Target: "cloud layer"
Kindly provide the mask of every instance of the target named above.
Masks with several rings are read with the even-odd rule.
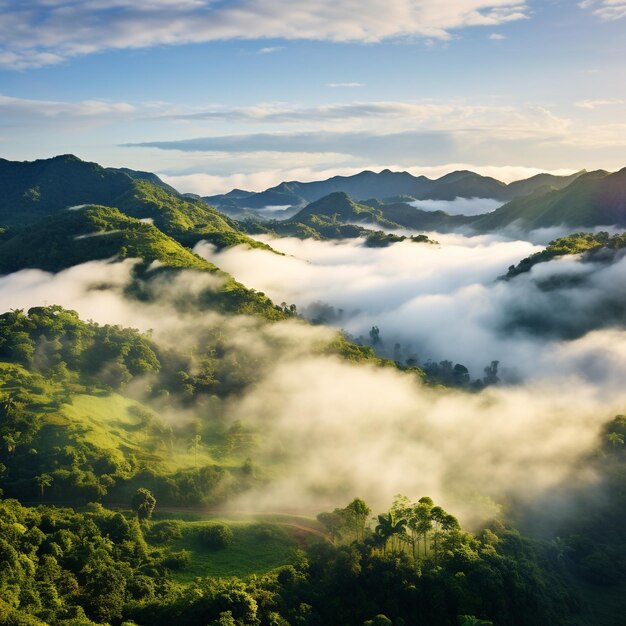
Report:
[[[233,359],[254,365],[255,382],[243,395],[222,405],[220,417],[227,422],[237,420],[263,434],[257,446],[246,452],[270,481],[232,506],[261,510],[298,510],[313,513],[342,504],[359,495],[376,508],[387,506],[394,493],[402,492],[413,498],[428,494],[470,522],[496,510],[489,502],[501,503],[509,496],[530,499],[568,483],[595,480],[585,468],[584,459],[597,444],[600,426],[624,407],[623,379],[626,375],[626,333],[621,327],[593,330],[574,340],[539,337],[523,332],[501,334],[502,320],[511,318],[510,306],[526,299],[528,309],[550,310],[550,292],[541,293],[536,284],[556,273],[592,277],[591,301],[602,303],[602,297],[626,272],[623,262],[610,267],[580,266],[570,258],[563,267],[515,283],[494,285],[492,281],[500,267],[536,249],[528,242],[455,236],[446,238],[441,247],[402,243],[383,250],[365,250],[353,242],[325,244],[284,240],[285,249],[301,258],[268,256],[237,250],[219,256],[220,261],[245,264],[256,272],[246,277],[275,291],[288,288],[304,302],[319,295],[353,309],[347,319],[369,324],[372,319],[382,319],[381,329],[402,327],[415,338],[427,336],[433,351],[451,357],[470,349],[479,365],[499,357],[528,380],[471,394],[457,391],[441,392],[422,387],[414,377],[396,371],[352,364],[333,356],[317,355],[312,348],[331,337],[329,329],[291,322],[267,325],[255,318],[225,317],[210,313],[180,315],[168,304],[183,295],[217,287],[214,277],[188,273],[154,286],[162,298],[153,304],[126,301],[122,294],[131,277],[133,262],[87,264],[53,275],[31,269],[0,278],[0,309],[57,303],[78,310],[82,317],[154,330],[153,339],[166,345],[197,345],[202,332],[216,327]],[[589,286],[574,288],[566,308],[571,319],[578,315],[592,329],[583,303]],[[170,418],[184,420],[189,415],[173,411]],[[284,265],[270,265],[268,258]]]
[[[383,352],[396,359],[416,358],[421,362],[447,359],[467,365],[474,377],[482,376],[483,367],[493,360],[500,360],[504,378],[510,381],[540,379],[550,372],[571,373],[597,379],[597,364],[586,372],[584,367],[573,367],[562,346],[585,341],[590,355],[592,351],[589,333],[619,326],[626,299],[612,287],[626,278],[626,259],[618,258],[615,263],[597,262],[579,263],[575,256],[534,267],[533,271],[508,282],[496,280],[511,265],[541,248],[530,243],[494,236],[467,237],[434,233],[430,236],[440,241],[441,246],[405,242],[381,249],[365,248],[359,241],[323,242],[286,239],[272,241],[272,245],[287,254],[284,258],[257,250],[233,249],[216,254],[210,246],[199,244],[198,252],[276,300],[294,302],[314,317],[325,313],[319,302],[334,307],[335,314],[327,314],[328,321],[368,340],[371,326],[379,326]],[[615,345],[616,359],[622,360],[621,342]],[[608,367],[601,374],[617,385]]]
[[[0,65],[11,68],[35,67],[57,63],[65,59],[108,49],[140,48],[231,39],[253,39],[270,38],[365,42],[375,42],[390,38],[407,37],[449,38],[451,30],[473,26],[495,26],[527,17],[525,3],[521,0],[454,0],[442,3],[437,0],[394,0],[383,5],[372,0],[336,3],[331,0],[321,0],[313,4],[299,0],[238,0],[234,2],[213,2],[209,0],[145,0],[139,3],[128,0],[105,2],[98,0],[28,0],[20,3],[4,0],[0,5],[0,39],[3,43],[0,53]]]

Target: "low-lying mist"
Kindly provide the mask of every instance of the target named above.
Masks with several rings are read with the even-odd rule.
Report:
[[[327,325],[311,326],[295,320],[270,324],[255,318],[190,310],[182,315],[171,303],[183,294],[219,288],[220,278],[197,272],[181,272],[176,279],[156,283],[161,296],[153,304],[128,299],[123,292],[131,280],[133,262],[93,262],[53,275],[31,269],[0,278],[0,306],[5,310],[55,303],[77,310],[82,318],[152,330],[154,340],[165,345],[197,344],[208,327],[218,328],[241,361],[262,356],[263,368],[243,395],[221,404],[222,418],[253,427],[260,435],[258,445],[249,451],[252,461],[269,480],[266,485],[230,504],[234,509],[316,512],[343,504],[358,495],[375,507],[385,507],[398,491],[415,498],[428,494],[469,521],[490,513],[510,495],[518,499],[532,498],[563,483],[595,480],[582,461],[597,447],[601,425],[625,407],[626,333],[614,314],[614,323],[606,328],[606,303],[612,301],[617,312],[626,297],[615,285],[623,284],[626,262],[581,264],[574,257],[539,266],[509,282],[496,280],[509,266],[539,249],[531,243],[501,238],[435,234],[440,245],[405,242],[381,249],[369,249],[356,240],[336,243],[282,239],[271,243],[288,256],[238,248],[219,253],[205,243],[196,250],[244,283],[271,296],[275,302],[295,302],[302,311],[321,302],[333,307],[337,319],[328,320],[357,336],[378,325],[384,350],[423,360],[449,359],[467,365],[476,377],[491,360],[500,360],[502,384],[477,392],[429,389],[416,376],[388,368],[354,364],[316,349],[333,335]],[[543,325],[524,321],[534,317],[544,321]]]
[[[428,199],[409,202],[410,206],[426,211],[443,211],[451,215],[461,215],[472,216],[484,214],[492,212],[503,205],[503,202],[495,199],[457,197],[453,200],[434,200]]]
[[[276,300],[294,302],[312,319],[323,319],[370,343],[369,331],[375,326],[379,329],[379,339],[375,346],[380,353],[396,360],[414,359],[418,362],[448,360],[466,365],[474,376],[480,377],[485,366],[493,360],[500,360],[500,373],[505,382],[542,379],[555,374],[572,373],[580,377],[597,379],[597,366],[589,369],[581,356],[574,367],[568,354],[583,343],[590,354],[594,344],[604,344],[600,330],[609,329],[617,333],[623,326],[623,314],[626,309],[626,294],[614,285],[622,284],[626,275],[626,259],[609,262],[580,262],[576,256],[537,265],[529,272],[509,281],[499,280],[508,267],[541,248],[525,241],[486,236],[443,235],[436,232],[430,236],[441,243],[434,245],[406,241],[384,248],[366,248],[361,241],[321,242],[312,240],[282,239],[271,244],[287,254],[283,257],[260,250],[233,249],[217,254],[208,244],[199,244],[198,252]],[[621,350],[619,342],[611,347],[602,345],[601,353],[610,355]]]

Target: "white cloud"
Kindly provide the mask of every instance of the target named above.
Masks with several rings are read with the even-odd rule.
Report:
[[[190,0],[183,2],[152,0],[115,0],[111,2],[64,0],[26,0],[19,3],[0,3],[0,64],[10,68],[36,67],[58,62],[64,59],[109,49],[140,48],[231,39],[248,39],[271,38],[340,41],[375,42],[391,38],[408,37],[449,38],[451,30],[474,26],[495,26],[526,17],[526,6],[522,0],[451,0],[443,3],[438,0],[392,0],[383,4],[374,0],[350,0],[338,3],[333,0],[322,0],[312,3],[301,0],[239,0],[235,2],[216,3],[211,0]]]
[[[499,33],[493,33],[489,35],[489,39],[495,41],[501,41],[506,39],[506,36],[503,35]]]
[[[94,117],[127,115],[136,112],[136,107],[126,102],[112,102],[100,100],[85,100],[77,102],[70,102],[16,98],[0,94],[0,113],[3,117],[24,118],[32,118],[41,117],[46,118],[69,117]]]
[[[491,212],[503,205],[504,203],[498,200],[481,198],[466,198],[458,197],[451,201],[439,200],[419,200],[409,203],[412,206],[421,210],[430,211],[443,211],[452,215],[478,215]]]
[[[624,100],[616,98],[611,98],[607,99],[583,100],[575,103],[575,107],[592,110],[598,108],[606,106],[611,106],[625,104]]]
[[[271,47],[264,47],[259,49],[258,52],[260,54],[270,54],[278,52],[284,50],[284,46],[273,46]]]
[[[626,1],[622,0],[585,0],[579,3],[579,6],[584,9],[591,9],[595,15],[606,21],[611,21],[621,19],[626,17]]]

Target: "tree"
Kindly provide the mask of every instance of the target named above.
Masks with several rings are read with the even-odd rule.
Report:
[[[365,531],[365,525],[368,518],[371,513],[371,510],[367,504],[360,498],[355,498],[352,502],[348,504],[344,510],[347,524],[351,531],[353,531],[358,541],[363,538]]]
[[[500,382],[498,375],[498,371],[499,361],[495,360],[490,363],[490,365],[485,367],[484,370],[485,375],[483,381],[486,386],[496,384]]]
[[[324,512],[317,515],[317,519],[326,529],[330,537],[333,541],[342,539],[341,531],[344,523],[344,518],[340,509],[336,509],[332,512]]]
[[[139,488],[133,497],[131,503],[132,508],[136,511],[138,518],[142,520],[150,518],[156,506],[156,499],[148,489],[144,488]]]
[[[424,556],[426,559],[427,553],[428,534],[432,528],[431,510],[433,506],[433,500],[429,497],[422,497],[418,502],[415,511],[417,519],[416,526],[417,524],[417,531],[423,536],[424,550]]]
[[[369,334],[372,346],[377,346],[380,341],[380,332],[378,327],[377,326],[373,326],[369,332]]]
[[[440,537],[440,532],[441,530],[447,515],[445,511],[439,506],[434,506],[431,510],[431,518],[433,522],[434,530],[433,536],[434,544],[435,566],[438,564],[438,541]]]
[[[8,455],[12,455],[16,447],[20,437],[21,433],[15,432],[16,433],[3,435],[2,439],[3,439]]]
[[[44,495],[44,488],[50,487],[53,482],[53,478],[48,474],[42,474],[35,477],[34,480],[37,485],[40,489],[42,499]]]
[[[201,444],[202,438],[200,434],[196,434],[190,441],[189,446],[190,449],[193,449],[194,453],[194,465],[197,470],[198,464],[197,460],[198,450]]]
[[[405,529],[406,523],[406,519],[398,517],[394,511],[391,511],[384,515],[378,515],[378,524],[375,528],[375,532],[383,541],[383,551],[385,554],[388,540],[398,536],[403,536],[407,533]],[[395,547],[392,541],[392,551]]]
[[[624,444],[624,436],[621,434],[616,432],[612,432],[607,435],[607,438],[610,443],[611,441],[614,450],[617,444],[622,445]]]

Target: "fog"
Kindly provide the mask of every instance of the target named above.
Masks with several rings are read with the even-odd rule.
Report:
[[[153,304],[130,301],[123,294],[132,277],[133,261],[88,263],[54,275],[32,269],[0,278],[0,306],[5,310],[55,303],[77,310],[82,318],[152,330],[155,341],[167,345],[196,345],[207,328],[216,327],[242,362],[264,363],[250,388],[221,406],[222,420],[240,421],[261,433],[259,444],[248,453],[267,483],[229,506],[257,510],[316,512],[341,505],[358,495],[380,510],[400,491],[413,498],[429,495],[469,522],[494,512],[509,496],[529,500],[566,483],[595,480],[584,461],[597,446],[601,426],[626,406],[623,384],[626,374],[625,290],[626,260],[618,255],[609,260],[582,263],[576,256],[540,265],[510,281],[497,280],[507,267],[541,248],[529,242],[497,236],[432,235],[440,244],[399,243],[383,249],[365,248],[359,240],[332,242],[288,239],[272,240],[272,246],[287,256],[239,247],[219,253],[203,242],[196,250],[245,284],[269,295],[276,302],[296,302],[300,311],[329,311],[316,302],[334,307],[333,324],[368,340],[371,326],[379,326],[383,352],[421,361],[448,359],[468,366],[474,379],[491,360],[499,360],[502,383],[477,393],[433,389],[423,385],[417,377],[394,369],[352,363],[318,350],[334,336],[331,329],[292,320],[273,324],[245,316],[226,316],[190,308],[183,315],[173,306],[179,299],[220,288],[223,278],[199,272],[181,272],[175,279],[157,278],[152,290],[161,295]],[[169,419],[187,419],[183,412]]]
[[[458,197],[451,201],[426,199],[424,200],[417,200],[407,203],[411,206],[424,211],[443,211],[451,215],[464,215],[471,216],[483,214],[491,212],[502,206],[504,202],[494,199]]]
[[[571,371],[563,350],[563,340],[580,340],[594,330],[619,327],[626,307],[626,292],[614,288],[626,280],[626,260],[618,257],[611,262],[580,262],[576,256],[536,265],[533,270],[510,281],[498,280],[509,266],[542,248],[525,241],[497,237],[430,234],[440,245],[401,242],[385,248],[367,248],[358,240],[334,242],[288,239],[273,240],[271,245],[288,255],[283,257],[263,251],[238,248],[219,253],[206,244],[199,244],[197,251],[250,285],[270,295],[275,301],[296,302],[303,312],[313,318],[320,316],[365,342],[370,342],[369,330],[378,326],[381,341],[375,346],[383,354],[401,361],[411,357],[421,362],[447,360],[466,365],[474,377],[481,377],[483,369],[491,360],[501,361],[500,373],[505,382],[540,379],[553,372]],[[575,373],[583,378],[595,376],[583,367]]]

